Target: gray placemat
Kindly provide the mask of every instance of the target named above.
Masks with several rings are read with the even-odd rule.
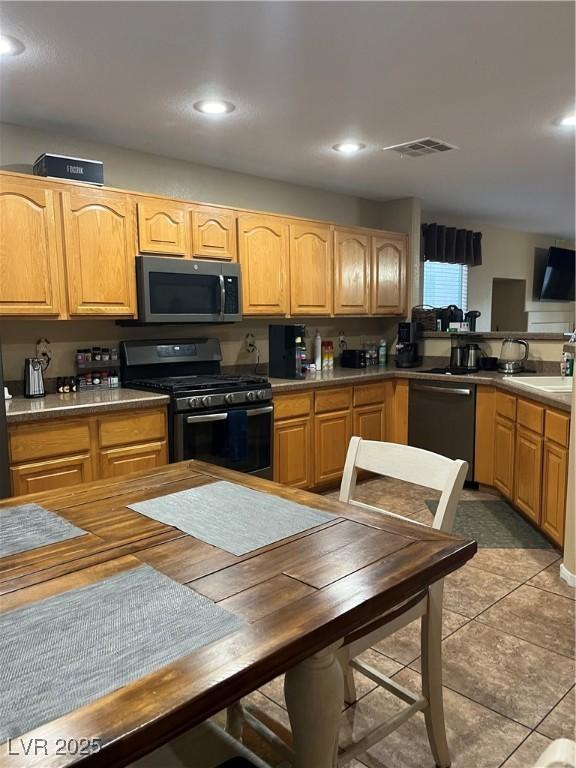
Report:
[[[180,658],[244,626],[241,619],[190,589],[175,582],[148,566],[141,567],[0,615],[0,743],[49,722]]]
[[[82,530],[61,517],[36,504],[30,503],[17,506],[6,507],[0,509],[0,558],[36,548],[51,545],[72,538],[85,535],[86,531]]]
[[[205,542],[236,555],[240,556],[259,548],[335,519],[333,515],[274,496],[225,481],[219,481],[214,483],[129,505],[133,510],[178,529]]]

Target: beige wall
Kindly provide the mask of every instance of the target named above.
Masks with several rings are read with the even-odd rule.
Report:
[[[474,230],[482,232],[482,249],[483,265],[469,269],[469,308],[481,311],[482,315],[477,322],[477,330],[490,330],[492,291],[492,281],[494,277],[505,278],[522,279],[526,281],[526,299],[525,308],[529,315],[529,322],[574,322],[575,303],[557,303],[536,301],[532,298],[535,248],[546,249],[555,244],[573,248],[573,244],[555,240],[553,237],[498,228],[476,219],[426,211],[422,215],[422,222],[435,222],[443,225]],[[533,329],[545,332],[544,326]],[[549,331],[556,332],[557,327],[551,327]]]
[[[0,166],[5,169],[29,173],[36,158],[45,151],[104,161],[104,176],[106,185],[198,201],[328,220],[349,225],[380,226],[380,202],[234,172],[123,148],[74,138],[63,134],[44,132],[20,126],[0,123]]]

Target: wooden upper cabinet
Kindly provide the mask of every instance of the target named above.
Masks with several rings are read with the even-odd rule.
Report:
[[[393,315],[404,314],[406,305],[407,236],[403,235],[372,236],[371,293],[371,314],[382,315]]]
[[[192,254],[194,258],[198,257],[231,261],[237,261],[236,212],[207,206],[196,206],[192,211]]]
[[[334,315],[364,315],[369,313],[370,305],[369,289],[370,277],[370,237],[363,233],[352,230],[346,230],[336,229],[334,235]]]
[[[57,231],[58,215],[55,192],[35,179],[28,180],[2,176],[0,180],[0,315],[38,315],[59,316],[62,310],[60,283],[61,251]]]
[[[109,315],[130,316],[135,313],[135,262],[136,242],[134,228],[134,211],[132,199],[126,194],[94,189],[79,190],[74,188],[62,193],[65,246],[65,260],[67,272],[69,311],[70,315]]]
[[[242,275],[243,315],[285,315],[288,310],[288,263],[289,237],[288,224],[281,218],[258,215],[242,215],[238,217],[239,253]]]
[[[189,252],[189,239],[187,210],[184,205],[167,201],[148,198],[138,200],[137,206],[139,251],[143,253],[166,254],[173,256],[187,256]]]
[[[331,315],[333,308],[333,264],[332,231],[330,226],[324,226],[306,222],[290,223],[290,311],[292,315]]]

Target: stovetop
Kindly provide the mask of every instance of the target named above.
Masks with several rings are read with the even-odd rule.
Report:
[[[142,388],[165,392],[177,395],[198,390],[216,392],[227,392],[236,391],[249,387],[265,387],[269,384],[267,379],[263,377],[247,375],[241,376],[220,374],[214,375],[202,375],[194,375],[138,379],[125,382],[130,387]]]

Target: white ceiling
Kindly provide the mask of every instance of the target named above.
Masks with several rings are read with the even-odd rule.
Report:
[[[2,60],[2,120],[71,135],[375,199],[418,196],[426,209],[455,212],[491,220],[495,224],[567,237],[574,234],[574,133],[554,126],[553,120],[574,109],[574,2],[229,2],[2,2],[2,31],[26,43],[24,54]],[[413,159],[379,151],[379,147],[427,136],[443,139],[460,147],[458,151]],[[225,119],[206,119],[191,108],[194,101],[215,95],[233,101],[238,109]],[[366,142],[367,150],[352,158],[340,157],[329,148],[346,137]]]

